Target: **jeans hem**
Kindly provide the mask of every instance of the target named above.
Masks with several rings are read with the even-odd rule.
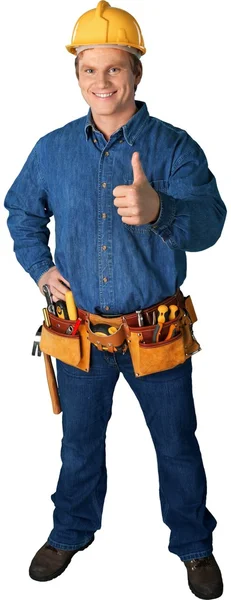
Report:
[[[70,544],[60,543],[56,541],[49,537],[48,536],[47,543],[58,549],[69,550],[77,550],[83,547],[84,546],[92,539],[93,535],[92,533],[92,536],[89,538],[85,538],[81,543],[77,544]]]
[[[213,548],[209,548],[208,550],[193,552],[180,556],[180,559],[183,561],[191,560],[195,558],[201,558],[206,557],[212,554],[213,550]]]

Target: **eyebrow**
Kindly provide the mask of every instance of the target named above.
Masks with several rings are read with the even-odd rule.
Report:
[[[111,68],[112,67],[122,66],[126,66],[124,62],[118,62],[116,63],[112,63],[105,67],[107,69]],[[94,65],[92,65],[85,63],[82,62],[81,65],[81,67],[88,68],[95,68]]]

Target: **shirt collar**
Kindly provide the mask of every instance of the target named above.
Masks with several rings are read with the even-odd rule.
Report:
[[[140,133],[149,117],[149,112],[146,103],[142,101],[136,100],[135,103],[139,110],[129,119],[127,123],[111,135],[117,134],[121,130],[123,130],[124,137],[129,145],[133,145],[133,144]],[[92,116],[91,109],[89,109],[86,119],[84,128],[86,140],[88,140],[90,135],[90,130],[98,131],[95,126]]]

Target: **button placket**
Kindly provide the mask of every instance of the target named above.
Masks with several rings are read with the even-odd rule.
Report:
[[[101,155],[99,170],[100,192],[99,190],[100,209],[101,207],[100,214],[101,216],[99,224],[99,236],[98,240],[99,244],[99,281],[100,303],[102,312],[109,310],[113,303],[114,299],[113,295],[112,274],[112,256],[111,252],[112,244],[112,211],[113,205],[111,187],[113,162],[110,151],[104,149]]]

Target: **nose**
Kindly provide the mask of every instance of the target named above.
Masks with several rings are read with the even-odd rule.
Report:
[[[97,88],[102,89],[106,88],[108,85],[108,78],[107,73],[103,72],[98,72],[95,79],[95,83],[97,87]]]

